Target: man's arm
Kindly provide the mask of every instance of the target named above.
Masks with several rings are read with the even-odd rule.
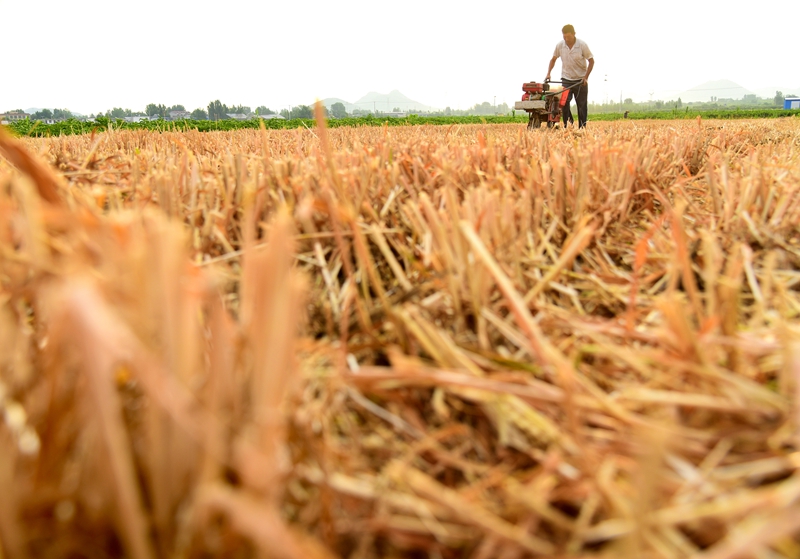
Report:
[[[547,73],[545,80],[550,80],[551,73],[555,65],[557,58],[555,55],[550,61]]]
[[[594,59],[593,57],[588,60],[588,66],[587,71],[583,79],[583,84],[588,85],[588,79],[593,69],[594,65]]]

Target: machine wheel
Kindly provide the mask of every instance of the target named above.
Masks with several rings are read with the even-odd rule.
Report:
[[[539,114],[532,111],[529,115],[529,120],[527,128],[529,130],[539,129],[541,125],[541,122]]]

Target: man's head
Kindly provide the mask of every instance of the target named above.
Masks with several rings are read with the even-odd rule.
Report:
[[[565,41],[569,44],[573,43],[575,39],[575,30],[572,24],[566,24],[562,29],[562,35]]]

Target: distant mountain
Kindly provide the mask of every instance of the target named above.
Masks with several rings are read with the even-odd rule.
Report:
[[[756,93],[747,89],[736,83],[729,80],[717,80],[715,81],[709,81],[684,91],[677,96],[684,102],[709,102],[713,96],[721,99],[741,99],[746,95]],[[772,95],[775,95],[773,90]]]
[[[326,98],[321,101],[326,108],[330,109],[332,105],[338,102],[343,104],[347,113],[352,113],[354,109],[358,108],[357,106],[349,102],[343,100],[339,98]]]
[[[398,108],[402,111],[415,110],[430,110],[431,107],[418,102],[407,97],[396,89],[387,94],[371,92],[355,102],[355,104],[362,108],[372,109],[374,106],[375,110],[390,111],[394,108]]]
[[[352,113],[354,109],[369,111],[390,112],[397,107],[401,112],[431,110],[432,107],[411,99],[406,96],[397,90],[394,90],[387,94],[370,92],[353,103],[337,98],[327,98],[322,100],[323,104],[329,108],[336,102],[340,102],[344,105],[347,112]]]

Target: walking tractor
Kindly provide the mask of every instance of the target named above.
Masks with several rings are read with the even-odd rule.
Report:
[[[542,122],[546,122],[548,128],[554,127],[561,119],[562,111],[569,96],[569,88],[560,88],[550,91],[550,83],[560,83],[547,80],[543,83],[533,82],[527,82],[522,85],[523,92],[522,100],[515,102],[514,110],[525,110],[529,115],[528,130],[540,128]]]

